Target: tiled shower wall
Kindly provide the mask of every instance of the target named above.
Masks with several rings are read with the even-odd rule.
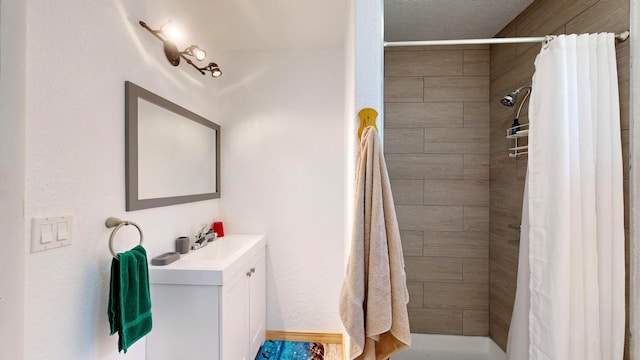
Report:
[[[513,141],[505,139],[505,132],[513,120],[515,109],[502,106],[499,102],[500,97],[526,83],[530,82],[534,71],[534,60],[540,49],[540,44],[491,45],[491,158],[490,253],[490,335],[498,345],[505,349],[515,294],[519,233],[507,224],[520,224],[522,200],[527,161],[526,155],[515,160],[508,157],[508,148],[513,146]],[[501,37],[540,36],[547,34],[579,33],[608,31],[619,32],[629,29],[629,0],[537,0],[497,35]],[[629,41],[616,44],[617,54],[620,98],[625,188],[625,200],[628,199],[629,79]],[[625,225],[628,229],[628,202],[626,202]],[[521,123],[527,123],[527,115],[521,117]]]
[[[410,296],[409,315],[412,332],[467,335],[487,335],[489,330],[488,253],[489,239],[489,164],[490,160],[489,93],[489,46],[448,47],[389,48],[385,53],[385,113],[384,146],[402,238]]]

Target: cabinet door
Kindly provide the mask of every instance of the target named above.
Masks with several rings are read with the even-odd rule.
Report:
[[[251,358],[254,358],[265,339],[266,317],[266,274],[265,255],[263,251],[254,263],[255,270],[249,280],[250,284],[249,299],[249,325],[250,345],[249,349]]]
[[[153,327],[146,340],[147,360],[173,360],[178,359],[201,360],[215,360],[219,359],[220,344],[219,339],[219,302],[220,286],[191,286],[168,284],[152,284],[150,289],[152,306]]]
[[[221,309],[222,325],[221,331],[222,337],[222,355],[221,359],[228,360],[247,360],[251,358],[248,353],[249,345],[248,333],[249,319],[249,315],[247,309],[249,305],[249,273],[241,272],[228,283],[223,286],[222,305]]]

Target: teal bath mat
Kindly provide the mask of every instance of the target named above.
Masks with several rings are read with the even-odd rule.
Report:
[[[267,340],[261,347],[256,357],[256,360],[291,360],[295,359],[310,360],[324,360],[324,346],[319,343],[270,340]]]

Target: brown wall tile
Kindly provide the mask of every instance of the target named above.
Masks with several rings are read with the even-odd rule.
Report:
[[[444,128],[431,128],[424,131],[424,153],[443,153],[454,154],[467,153],[471,154],[476,153],[489,154],[490,146],[489,128],[458,128],[454,129]]]
[[[516,277],[512,270],[507,267],[492,261],[489,276],[490,299],[499,299],[512,310],[515,297]],[[511,311],[507,314],[502,314],[504,318],[511,318]],[[490,305],[492,308],[493,304]]]
[[[531,47],[516,58],[510,59],[511,65],[507,65],[499,71],[492,72],[491,77],[491,82],[490,87],[491,91],[490,96],[492,97],[497,96],[501,97],[519,87],[530,82],[535,69],[534,61],[539,52],[540,47],[537,44],[535,47]]]
[[[491,180],[491,186],[490,203],[492,208],[497,207],[509,210],[521,210],[524,194],[524,182],[517,179],[511,178],[512,179],[500,180]],[[495,157],[499,156],[497,153]]]
[[[489,62],[489,46],[483,46],[424,48],[414,51],[402,51],[386,52],[386,89],[392,88],[385,105],[385,151],[401,234],[410,294],[410,319],[412,331],[454,334],[463,334],[463,311],[470,311],[465,317],[465,327],[468,334],[486,334],[488,330],[488,270],[476,272],[477,262],[468,263],[469,275],[463,276],[463,259],[478,259],[487,268],[489,241],[488,225],[490,149]],[[418,100],[415,86],[418,82],[416,74],[429,85],[423,88],[427,96]],[[470,206],[465,218],[464,206]]]
[[[405,257],[410,256],[422,256],[423,250],[423,238],[424,236],[422,231],[400,231],[401,241],[402,242],[403,254]]]
[[[478,206],[487,206],[489,203],[489,180],[424,180],[424,205],[455,205]]]
[[[403,154],[387,154],[385,157],[387,162],[388,172],[391,179],[462,179],[462,155]]]
[[[528,162],[527,158],[523,156],[522,156],[515,158],[516,166],[516,178],[520,180],[524,181],[526,177],[527,166]]]
[[[620,83],[619,86],[620,111],[621,123],[621,129],[629,129],[629,112],[630,108],[629,104],[630,100],[630,81],[628,80]]]
[[[463,208],[460,206],[432,206],[410,205],[396,205],[396,210],[399,226],[401,230],[411,230],[450,231],[458,231],[463,229]]]
[[[630,17],[630,0],[601,0],[581,13],[580,16],[574,18],[566,23],[566,29],[567,33],[580,33],[621,32],[629,29]]]
[[[407,286],[409,294],[409,302],[407,306],[410,308],[415,308],[413,307],[422,308],[423,306],[423,282],[407,282]]]
[[[464,232],[460,231],[450,232],[444,232],[426,231],[424,235],[423,256],[451,257],[464,257],[487,258],[489,254],[488,252],[489,244],[489,235],[485,232]]]
[[[484,310],[488,309],[488,303],[489,299],[488,288],[485,284],[463,284],[441,283],[425,283],[424,288],[424,306],[430,308],[444,308],[467,309]]]
[[[424,93],[423,90],[423,77],[390,77],[385,78],[384,91],[384,102],[422,102]]]
[[[622,150],[623,158],[622,156],[623,168],[623,180],[629,180],[630,166],[629,150],[630,140],[630,130],[621,130],[621,142]]]
[[[463,75],[490,75],[490,50],[464,50],[463,57]]]
[[[497,45],[492,45],[490,51],[490,70],[493,79],[493,73],[502,72],[504,68],[512,65],[512,59],[516,58],[517,54],[517,48],[516,44],[501,44]],[[507,25],[498,35],[498,37],[516,37],[516,26]]]
[[[521,224],[522,215],[520,210],[511,210],[496,206],[490,209],[490,233],[500,236],[507,239],[514,240],[519,239],[519,230],[509,225],[515,225],[517,226]]]
[[[407,128],[387,128],[384,132],[384,150],[386,154],[401,153],[422,153],[424,146],[424,138],[423,129]]]
[[[489,334],[489,310],[463,310],[463,335],[468,336],[485,336]]]
[[[409,311],[410,327],[412,332],[423,333],[447,334],[454,335],[463,335],[463,310],[435,309],[424,309],[410,308]]]
[[[464,258],[463,261],[463,283],[471,283],[486,284],[489,278],[488,259]]]
[[[589,0],[571,1],[563,0],[559,1],[541,1],[535,2],[521,14],[517,21],[518,36],[542,36],[553,33],[554,30],[570,21],[584,11],[599,1],[597,0]]]
[[[493,289],[490,289],[491,294],[490,293],[489,328],[489,333],[491,338],[504,350],[506,347],[511,316],[513,308],[513,304],[506,305],[491,295],[495,292]]]
[[[489,154],[465,154],[464,158],[463,179],[479,179],[481,180],[488,179],[490,174],[490,158]]]
[[[478,127],[490,127],[490,107],[488,102],[464,102],[464,113],[463,117],[464,123],[464,127],[469,127],[473,128]]]
[[[391,180],[392,195],[394,199],[394,203],[398,205],[423,205],[424,189],[424,180]]]
[[[438,102],[443,101],[447,102],[456,101],[489,101],[489,94],[486,90],[489,86],[489,76],[459,76],[455,77],[424,77],[424,102]]]
[[[508,271],[513,278],[515,279],[518,268],[519,240],[515,239],[507,239],[494,234],[491,234],[491,244],[490,263],[495,265],[500,264],[501,268],[499,269]]]
[[[492,152],[491,156],[490,173],[490,178],[492,182],[497,181],[504,181],[513,180],[517,179],[516,174],[516,160],[508,156],[509,151],[505,150],[504,151]]]
[[[407,277],[407,281],[432,282],[462,283],[463,279],[463,263],[461,258],[441,258],[419,257],[406,257],[405,264]]]
[[[389,103],[385,104],[385,129],[397,127],[425,128],[438,127],[444,128],[447,127],[463,127],[463,104],[459,102],[421,103]]]
[[[385,76],[438,76],[461,75],[463,67],[463,51],[457,50],[449,50],[447,51],[397,51],[385,53]],[[474,50],[478,52],[484,50]]]
[[[618,82],[621,83],[630,79],[630,42],[626,41],[621,43],[619,41],[616,45],[617,73],[618,71]]]
[[[489,216],[490,212],[488,206],[484,207],[464,206],[464,214],[463,227],[464,231],[474,231],[485,232],[489,231]]]

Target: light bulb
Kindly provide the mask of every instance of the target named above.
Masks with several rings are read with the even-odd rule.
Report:
[[[181,33],[179,29],[179,28],[170,23],[166,23],[168,24],[163,25],[161,29],[162,33],[166,36],[170,38],[175,40],[180,38]]]
[[[206,52],[203,50],[197,47],[194,49],[193,50],[193,54],[196,59],[200,61],[204,60],[206,57]]]
[[[222,73],[219,67],[216,63],[210,62],[204,69],[203,67],[204,70],[212,72],[211,73],[212,77],[216,77],[214,78],[221,77]]]

